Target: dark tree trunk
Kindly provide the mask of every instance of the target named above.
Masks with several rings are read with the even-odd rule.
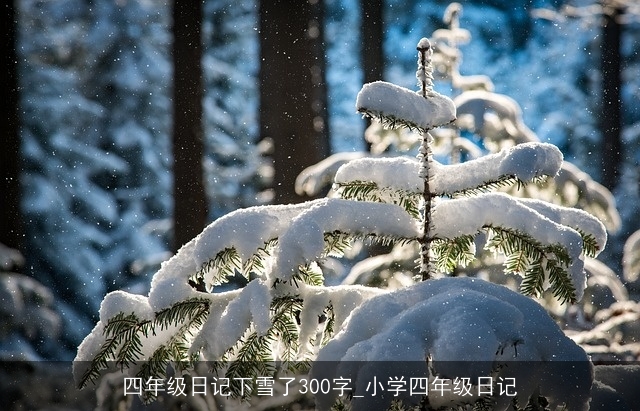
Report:
[[[303,169],[324,159],[330,152],[328,137],[323,31],[323,2],[319,0],[302,1],[298,0],[262,0],[260,4],[260,48],[261,52],[260,83],[260,138],[273,140],[274,179],[273,184],[276,203],[294,203],[303,200],[295,192],[294,185],[296,177]]]
[[[198,1],[175,1],[173,7],[173,30],[174,36],[173,51],[174,73],[173,109],[174,205],[174,233],[173,246],[174,252],[202,231],[206,223],[207,210],[202,163],[203,155],[203,89],[201,56],[202,52],[201,27],[202,23],[202,4]]]
[[[23,245],[23,229],[20,208],[21,189],[20,184],[20,168],[21,158],[20,153],[19,120],[19,97],[17,71],[16,35],[17,31],[16,17],[14,0],[9,0],[5,7],[4,20],[5,34],[2,53],[5,60],[5,70],[6,75],[2,82],[2,95],[5,100],[5,110],[2,119],[3,146],[0,152],[0,177],[1,181],[0,188],[1,197],[0,204],[0,243],[15,249],[21,250]]]
[[[383,43],[384,39],[383,30],[383,0],[361,0],[361,23],[362,31],[361,52],[363,71],[363,79],[365,84],[383,79],[384,71],[384,62]],[[367,117],[364,119],[366,128],[371,124],[371,119]],[[368,142],[366,147],[371,148]]]
[[[622,10],[615,8],[611,14],[605,13],[604,17],[605,21],[602,31],[601,58],[602,92],[602,108],[599,127],[602,134],[602,163],[602,184],[612,191],[619,181],[622,155],[621,132],[622,128],[621,109],[621,50],[621,26],[618,20],[621,16]]]

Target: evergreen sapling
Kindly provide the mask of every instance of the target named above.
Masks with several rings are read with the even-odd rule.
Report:
[[[430,130],[456,120],[455,103],[433,90],[430,41],[423,39],[418,44],[418,92],[380,81],[364,85],[357,98],[357,110],[381,121],[385,126],[417,129],[423,138],[418,158],[364,158],[352,160],[338,169],[334,182],[335,197],[293,205],[269,205],[237,210],[215,221],[162,266],[154,276],[148,297],[117,291],[107,295],[100,307],[100,321],[79,347],[73,372],[80,388],[100,378],[112,364],[143,380],[166,376],[167,366],[192,371],[199,361],[212,361],[225,377],[253,380],[249,388],[231,386],[231,395],[248,398],[256,392],[255,378],[301,369],[316,359],[311,375],[352,378],[354,394],[363,394],[368,376],[389,374],[382,368],[394,362],[413,364],[412,372],[441,378],[512,377],[525,382],[515,398],[483,397],[430,399],[401,397],[409,404],[421,401],[424,407],[495,404],[500,409],[521,405],[539,395],[547,395],[554,404],[565,403],[573,409],[586,409],[591,383],[591,365],[585,353],[564,334],[537,303],[504,287],[473,278],[433,278],[475,260],[478,235],[483,233],[487,249],[505,256],[505,270],[523,275],[522,293],[538,296],[548,286],[562,303],[579,300],[585,285],[583,262],[585,255],[596,255],[606,244],[605,226],[585,212],[490,191],[509,184],[521,185],[557,174],[563,160],[559,149],[549,144],[530,142],[461,164],[443,165],[432,159]],[[419,243],[421,260],[417,277],[421,282],[394,292],[356,285],[325,286],[322,262],[327,256],[340,256],[355,239],[367,238],[384,243]],[[573,360],[579,365],[567,370],[557,365],[542,379],[519,360],[553,364]],[[224,292],[223,284],[238,273],[248,280],[246,287]],[[329,409],[336,399],[332,394],[316,398],[319,409]],[[379,410],[391,406],[392,398],[382,396],[375,405]],[[371,403],[353,396],[354,409]],[[564,379],[573,381],[560,390],[558,383]],[[452,360],[462,360],[462,365],[450,366]],[[145,391],[147,401],[154,398]]]

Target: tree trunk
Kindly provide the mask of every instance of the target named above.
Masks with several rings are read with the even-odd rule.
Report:
[[[6,29],[3,45],[3,52],[5,63],[6,76],[2,82],[2,95],[6,100],[5,105],[8,109],[3,114],[2,132],[4,136],[4,143],[0,155],[0,190],[2,197],[0,204],[0,243],[15,249],[21,250],[23,245],[23,235],[22,218],[20,208],[21,191],[20,184],[20,168],[19,105],[16,44],[17,40],[17,26],[14,0],[10,0],[5,6],[4,21],[3,25]]]
[[[200,233],[206,224],[207,210],[202,162],[203,156],[203,89],[201,56],[202,52],[201,27],[202,21],[202,4],[198,1],[175,1],[173,7],[174,27],[173,59],[174,63],[173,126],[174,188],[174,231],[173,248],[176,252],[180,247]]]
[[[621,132],[622,128],[621,109],[621,65],[620,61],[621,53],[621,26],[618,20],[623,12],[618,8],[613,8],[611,14],[604,13],[605,22],[602,28],[601,61],[602,89],[602,108],[599,127],[602,134],[602,163],[602,184],[610,190],[614,189],[619,181],[622,156]]]
[[[261,64],[259,76],[260,86],[260,139],[270,139],[273,143],[274,176],[273,185],[276,203],[293,203],[303,201],[295,192],[294,185],[296,177],[303,169],[324,159],[330,152],[328,137],[323,30],[323,2],[319,0],[300,1],[296,0],[262,0],[260,4],[260,38]]]
[[[384,71],[384,62],[383,43],[384,39],[383,30],[383,0],[361,0],[361,25],[362,29],[361,52],[363,72],[363,79],[365,84],[383,79]],[[365,129],[371,124],[371,119],[365,116]],[[370,148],[370,144],[366,142],[368,150]]]

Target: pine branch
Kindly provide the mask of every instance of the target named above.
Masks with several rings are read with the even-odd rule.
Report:
[[[378,121],[382,124],[384,128],[389,129],[407,128],[410,131],[416,131],[420,133],[426,132],[430,129],[428,129],[408,120],[394,116],[394,115],[369,109],[363,107],[357,110],[365,116]]]
[[[531,265],[531,260],[528,254],[523,250],[519,250],[507,256],[504,263],[505,266],[508,267],[510,272],[525,274]]]
[[[303,300],[296,296],[284,296],[273,299],[271,303],[272,319],[272,324],[268,331],[262,336],[249,328],[247,337],[241,339],[233,350],[236,354],[225,374],[225,376],[235,383],[230,385],[230,390],[233,397],[238,397],[242,392],[245,397],[251,394],[251,390],[244,390],[237,384],[244,383],[237,378],[250,378],[250,381],[255,382],[257,376],[271,376],[275,374],[274,358],[272,357],[273,345],[276,340],[284,345],[283,360],[292,363],[299,348],[298,331],[296,316],[302,308]]]
[[[97,381],[101,376],[101,371],[108,369],[108,361],[116,361],[121,367],[121,369],[128,368],[130,362],[134,361],[139,358],[141,345],[140,340],[139,333],[149,321],[142,321],[133,313],[129,314],[119,313],[107,322],[104,329],[105,341],[78,383],[78,388],[84,388],[88,383]],[[128,341],[129,345],[122,345]]]
[[[597,242],[595,236],[587,233],[579,229],[576,229],[581,236],[582,240],[583,251],[586,257],[595,257],[600,249],[600,247]]]
[[[249,330],[250,334],[239,342],[241,345],[234,360],[230,364],[224,376],[230,380],[230,393],[233,398],[247,399],[255,389],[256,377],[261,376],[272,376],[275,372],[275,368],[273,365],[273,359],[270,355],[271,351],[272,335],[267,334],[262,336],[258,335],[256,331]],[[246,389],[240,385],[245,383],[243,378],[249,378],[249,389]]]
[[[334,256],[339,257],[343,256],[345,251],[352,246],[353,237],[347,234],[337,231],[328,233],[324,233],[324,238],[325,248],[324,253],[328,256]]]
[[[526,295],[533,296],[540,296],[544,291],[544,282],[545,276],[543,268],[541,263],[536,261],[531,264],[525,273],[523,273],[523,279],[520,288],[521,292]]]
[[[264,247],[259,248],[255,254],[251,256],[247,262],[243,266],[242,272],[244,277],[248,280],[250,280],[251,275],[262,276],[266,274],[265,269],[264,261],[272,255],[272,251],[277,247],[278,242],[277,237],[266,242],[265,243]]]
[[[273,249],[278,245],[278,239],[275,238],[265,242],[263,247],[260,248],[244,263],[237,251],[234,247],[227,248],[217,253],[214,258],[203,264],[201,268],[190,280],[194,285],[203,284],[207,273],[211,271],[215,273],[208,286],[217,286],[228,282],[230,277],[234,277],[236,273],[240,273],[249,281],[252,275],[261,276],[265,274],[265,268],[264,261],[271,256]]]
[[[485,182],[485,183],[477,187],[456,191],[448,193],[444,192],[440,193],[436,193],[436,195],[449,197],[450,198],[473,196],[484,193],[498,190],[503,188],[515,186],[518,191],[523,187],[528,184],[528,183],[512,175],[504,175],[495,180]],[[540,178],[536,178],[531,182],[537,182]]]
[[[325,345],[330,341],[334,334],[335,330],[334,331],[335,323],[335,315],[334,308],[331,302],[328,307],[327,306],[325,310],[327,318],[325,327],[322,335],[321,346]]]
[[[83,375],[78,385],[81,389],[90,382],[94,382],[100,378],[102,371],[108,368],[108,362],[113,361],[122,370],[129,368],[131,364],[142,359],[142,338],[148,337],[149,333],[155,334],[155,327],[165,329],[171,326],[177,326],[184,321],[179,333],[180,338],[184,339],[190,329],[201,327],[208,315],[210,301],[202,299],[190,299],[179,303],[157,313],[154,320],[140,320],[134,313],[130,314],[119,313],[108,321],[105,326],[104,333],[106,339],[97,355],[93,359],[90,366]],[[154,360],[150,359],[141,367],[156,367]],[[151,374],[149,376],[157,377],[161,374]],[[176,356],[174,360],[180,360]]]
[[[176,326],[182,321],[186,319],[189,324],[198,327],[202,326],[208,314],[210,305],[210,301],[206,299],[196,298],[189,299],[179,302],[170,307],[160,311],[157,313],[153,323],[153,327],[160,327],[161,330],[169,328],[171,326]]]
[[[206,273],[212,270],[215,274],[210,283],[210,285],[215,286],[228,282],[228,278],[235,276],[236,272],[242,272],[242,261],[236,249],[232,247],[218,252],[214,258],[203,264],[201,269],[194,275],[198,279],[202,279],[206,278]]]
[[[473,252],[474,240],[474,236],[461,236],[453,239],[434,239],[432,246],[432,250],[436,257],[436,268],[440,271],[447,273],[453,272],[457,266],[466,266],[470,263],[475,260],[475,256]]]
[[[337,194],[342,198],[360,201],[385,202],[401,206],[404,209],[414,218],[420,218],[419,207],[422,193],[394,189],[387,187],[379,187],[377,183],[370,181],[355,180],[344,183],[334,183]]]
[[[495,405],[495,400],[493,400],[489,397],[481,397],[473,403],[472,411],[490,411],[494,409]]]
[[[568,302],[572,303],[576,303],[575,288],[570,278],[566,274],[566,270],[562,269],[557,260],[549,259],[546,268],[549,275],[549,281],[550,281],[554,296],[562,303]]]
[[[208,317],[210,305],[208,300],[195,298],[180,302],[168,308],[157,313],[153,322],[146,327],[154,334],[156,329],[167,330],[171,327],[176,327],[166,344],[161,344],[142,365],[136,376],[146,381],[150,378],[161,378],[166,377],[168,364],[173,362],[175,369],[188,370],[193,368],[193,357],[189,355],[189,338],[193,336],[193,329],[200,329]],[[151,392],[143,392],[143,401],[148,404],[155,399]]]
[[[491,226],[485,226],[488,238],[485,248],[492,251],[503,253],[506,257],[504,264],[505,271],[520,274],[523,278],[520,290],[526,295],[540,296],[544,290],[544,281],[547,275],[555,296],[561,303],[568,302],[576,302],[576,291],[567,269],[572,262],[565,248],[560,245],[544,245],[528,234],[511,229]]]
[[[274,299],[272,303],[272,308],[274,315],[272,326],[274,335],[284,346],[284,350],[281,356],[283,361],[287,363],[293,363],[296,358],[296,354],[299,350],[300,346],[298,323],[298,318],[299,314],[303,308],[303,300],[296,296],[287,296]]]
[[[293,276],[294,282],[298,279],[304,283],[310,285],[316,286],[320,286],[324,285],[324,276],[321,269],[314,263],[315,267],[309,264],[308,265],[300,266],[299,274]]]

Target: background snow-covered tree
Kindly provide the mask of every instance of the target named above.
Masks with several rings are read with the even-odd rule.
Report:
[[[558,391],[534,378],[521,393],[520,403],[541,390],[556,404],[565,403],[576,409],[586,409],[591,385],[591,365],[584,351],[566,337],[540,306],[535,321],[513,320],[513,306],[496,307],[486,299],[508,301],[516,306],[536,304],[506,288],[462,279],[437,280],[393,294],[364,286],[324,286],[322,261],[327,255],[343,253],[352,238],[370,237],[385,242],[418,242],[422,251],[417,276],[425,281],[475,259],[473,238],[483,231],[487,248],[506,255],[505,269],[523,276],[522,292],[535,295],[548,286],[562,302],[580,299],[585,285],[583,256],[597,254],[606,242],[606,230],[598,220],[582,211],[495,193],[480,193],[501,184],[522,184],[558,173],[563,157],[557,148],[549,144],[527,143],[464,164],[444,165],[432,159],[430,130],[455,120],[455,106],[450,99],[434,91],[431,60],[433,52],[428,38],[418,42],[418,93],[383,81],[365,84],[355,101],[358,111],[381,120],[387,126],[419,129],[423,141],[418,158],[357,159],[342,166],[334,178],[340,198],[321,199],[295,205],[262,206],[239,210],[215,221],[156,272],[148,298],[119,291],[109,293],[101,304],[100,321],[79,347],[73,372],[81,387],[100,378],[110,361],[144,379],[165,375],[168,364],[192,370],[198,360],[230,361],[225,377],[255,378],[277,372],[272,361],[284,361],[285,367],[317,356],[339,362],[368,360],[349,349],[354,343],[349,333],[398,345],[401,338],[408,349],[388,353],[387,360],[418,360],[424,374],[429,369],[425,360],[438,363],[461,357],[469,364],[485,359],[489,365],[509,347],[523,344],[526,360],[549,362],[557,360],[577,361],[580,365],[568,372],[553,368],[564,378],[574,379],[571,390]],[[361,334],[356,312],[371,319],[371,310],[360,307],[366,299],[376,309],[389,312],[387,299],[397,301],[392,310],[409,311],[383,324],[409,327],[401,331],[380,329],[368,337]],[[489,375],[497,370],[490,365],[471,374],[435,367],[435,373],[449,378]],[[243,274],[250,283],[238,290],[220,292],[216,289],[237,273]],[[428,300],[430,293],[442,293],[435,303],[415,306],[409,293]],[[480,346],[462,335],[488,335],[490,344]],[[233,395],[247,396],[253,391],[232,386]],[[442,311],[442,302],[456,305],[460,311]],[[541,333],[549,337],[535,342],[526,333]],[[426,318],[438,319],[432,326],[416,327]],[[361,390],[358,371],[352,369],[356,390]],[[455,332],[446,325],[450,320],[463,325]],[[462,343],[451,348],[452,331]],[[460,301],[453,297],[453,290],[460,290]],[[502,405],[504,409],[514,403],[510,398]],[[330,407],[332,399],[319,407]],[[466,321],[471,314],[478,321]],[[467,402],[485,402],[477,398]]]
[[[25,242],[28,273],[51,288],[58,299],[58,308],[63,315],[65,343],[60,348],[40,353],[52,358],[68,357],[91,325],[98,310],[97,299],[116,287],[147,292],[148,278],[166,256],[170,245],[172,205],[170,132],[171,128],[171,26],[169,6],[136,1],[121,3],[101,1],[92,6],[72,1],[45,3],[26,0],[18,2],[20,96],[22,135],[24,210],[27,234]],[[270,174],[255,143],[257,46],[255,29],[257,14],[253,2],[239,2],[212,1],[205,3],[203,33],[205,95],[204,99],[205,165],[212,219],[240,207],[264,202],[269,199],[259,193],[260,179]],[[228,40],[234,47],[223,47]]]
[[[24,213],[27,220],[27,266],[32,274],[59,295],[58,308],[63,315],[67,347],[72,347],[89,326],[98,307],[95,297],[103,294],[113,287],[124,287],[132,284],[128,266],[137,258],[165,251],[164,239],[144,227],[150,220],[168,217],[171,205],[168,187],[167,161],[170,157],[167,136],[169,117],[166,87],[170,70],[167,59],[167,49],[170,39],[165,30],[168,17],[166,11],[151,4],[98,2],[91,7],[74,1],[49,3],[24,1],[20,3],[21,101],[23,128],[22,135],[24,163]],[[65,354],[46,352],[42,355],[57,357]]]
[[[459,64],[463,57],[459,47],[471,41],[471,33],[460,25],[462,6],[453,2],[444,12],[444,20],[447,26],[434,32],[432,37],[435,46],[434,63],[437,79],[450,82],[454,90],[459,93],[454,99],[458,117],[453,127],[444,127],[434,130],[434,150],[440,161],[456,163],[466,159],[481,157],[483,152],[495,153],[502,149],[529,142],[539,141],[538,137],[524,122],[520,105],[510,97],[493,92],[493,83],[487,75],[460,75]],[[619,229],[620,219],[611,193],[569,162],[563,162],[557,176],[540,184],[502,188],[516,196],[543,199],[550,202],[586,210],[604,222],[608,229],[614,232]],[[377,256],[356,264],[345,279],[345,283],[362,282],[369,284],[392,281],[396,282],[404,276],[402,268],[411,271],[411,261],[415,258],[409,249],[404,248],[395,250],[387,256]],[[373,150],[369,155],[378,156],[391,152],[403,153],[416,150],[421,140],[419,133],[405,130],[389,130],[375,124],[364,133]],[[363,153],[338,153],[302,173],[297,180],[298,191],[312,194],[320,190],[324,184],[332,180],[339,166],[349,160],[368,155]],[[471,273],[492,271],[488,268],[496,261],[490,255],[464,271]],[[588,259],[589,272],[596,276],[602,272],[595,268],[603,265]],[[616,281],[614,277],[606,270],[607,281]],[[623,287],[618,279],[615,287]]]

